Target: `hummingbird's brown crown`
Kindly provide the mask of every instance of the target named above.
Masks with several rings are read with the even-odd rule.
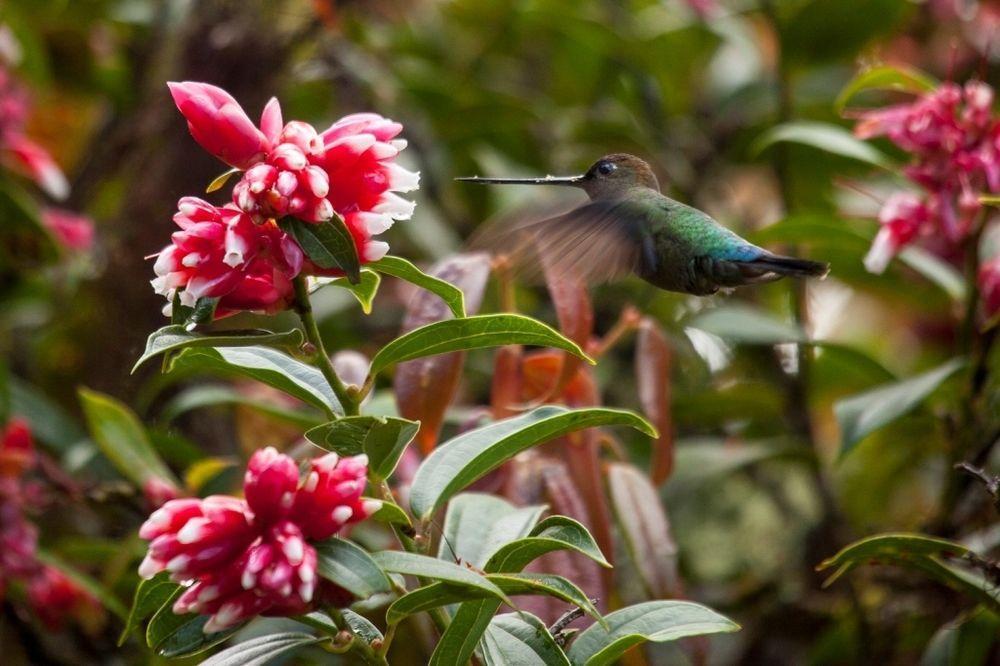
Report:
[[[605,155],[591,166],[581,180],[580,186],[587,192],[591,199],[613,197],[623,194],[628,190],[635,187],[646,187],[659,192],[658,180],[649,165],[643,160],[633,155],[622,153]]]

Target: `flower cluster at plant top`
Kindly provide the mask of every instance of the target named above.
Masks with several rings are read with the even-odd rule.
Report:
[[[151,514],[138,533],[151,544],[139,571],[145,579],[167,570],[172,580],[188,586],[172,607],[175,613],[197,613],[211,616],[203,629],[209,633],[231,628],[257,615],[292,615],[306,612],[318,603],[340,603],[350,598],[347,592],[330,582],[316,579],[317,554],[313,544],[330,538],[347,525],[366,519],[381,507],[381,501],[362,498],[367,471],[367,456],[341,458],[332,453],[310,461],[309,468],[300,485],[299,469],[290,457],[270,447],[256,451],[249,461],[244,480],[245,500],[227,496],[171,500]]]
[[[328,221],[336,214],[342,217],[354,240],[361,262],[376,261],[386,254],[389,245],[373,238],[391,226],[394,221],[410,218],[415,204],[396,194],[415,190],[419,177],[393,161],[406,144],[397,137],[403,126],[370,112],[346,116],[322,133],[301,120],[284,123],[278,101],[272,98],[264,108],[259,128],[250,120],[234,98],[220,88],[201,82],[168,83],[174,100],[195,140],[207,151],[244,174],[232,189],[232,202],[221,207],[190,197],[181,199],[175,221],[182,230],[173,235],[173,244],[161,251],[155,267],[154,289],[171,301],[179,291],[182,304],[191,305],[200,297],[220,298],[217,317],[239,310],[274,312],[287,307],[293,295],[291,281],[297,274],[335,274],[310,262],[292,238],[276,226],[278,220],[290,216],[312,224]]]
[[[41,511],[46,503],[45,493],[41,484],[25,477],[36,466],[37,457],[31,432],[26,422],[13,418],[6,426],[0,438],[0,599],[6,596],[8,589],[17,588],[17,592],[24,595],[37,616],[50,628],[59,629],[69,617],[84,622],[100,617],[100,605],[94,597],[60,570],[42,561],[38,552],[38,529],[28,518],[28,513]]]

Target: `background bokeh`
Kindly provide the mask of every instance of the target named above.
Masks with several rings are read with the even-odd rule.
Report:
[[[667,331],[673,352],[672,395],[677,457],[674,475],[661,489],[687,594],[738,620],[743,632],[712,640],[706,659],[717,664],[989,663],[996,616],[977,635],[977,661],[937,661],[932,647],[951,636],[938,633],[972,607],[963,596],[917,573],[888,568],[860,569],[825,589],[815,566],[855,539],[882,531],[920,531],[976,541],[982,555],[1000,543],[987,495],[951,471],[953,442],[964,437],[962,382],[946,383],[918,410],[846,448],[833,409],[839,399],[940,365],[961,350],[963,267],[924,252],[873,276],[863,268],[880,204],[900,181],[866,162],[802,143],[760,141],[771,127],[804,119],[851,128],[851,110],[905,99],[897,93],[867,91],[841,106],[837,96],[860,69],[882,63],[921,69],[939,80],[997,82],[999,6],[972,0],[489,0],[85,0],[5,0],[0,17],[22,47],[17,72],[29,87],[35,104],[28,130],[62,164],[72,184],[67,206],[96,220],[97,244],[87,256],[69,254],[62,268],[3,274],[0,342],[22,410],[31,409],[42,445],[73,476],[110,474],[78,425],[77,386],[117,396],[153,423],[153,435],[170,463],[182,466],[198,450],[225,455],[297,439],[298,432],[241,407],[198,410],[168,421],[161,410],[185,383],[159,377],[153,365],[129,374],[151,331],[165,323],[147,258],[166,243],[178,197],[199,192],[224,168],[194,144],[163,83],[169,80],[207,81],[227,89],[254,118],[271,95],[280,97],[286,116],[322,125],[349,113],[371,109],[404,124],[406,166],[421,172],[417,213],[387,233],[394,252],[425,265],[459,252],[475,228],[494,215],[550,196],[540,190],[482,188],[453,182],[455,175],[577,174],[605,152],[630,152],[649,160],[667,194],[702,209],[755,242],[833,264],[829,279],[804,285],[786,281],[700,299],[661,292],[635,279],[592,289],[597,333],[609,332],[627,303],[652,316]],[[123,542],[134,554],[137,513],[109,481],[40,520],[44,542],[115,589],[129,590],[126,556],[107,564]],[[368,317],[344,293],[321,292],[317,302],[324,334],[339,347],[371,352],[397,334],[410,293],[386,287]],[[19,635],[17,653],[65,663],[112,663],[108,636],[77,633],[73,641],[59,645],[5,621],[2,635]],[[632,336],[605,355],[595,373],[606,405],[637,407]],[[488,404],[493,357],[472,353],[447,429],[469,417],[465,406]],[[519,309],[552,323],[557,317],[545,291],[524,284],[517,293]],[[627,663],[662,663],[687,656],[652,652]],[[625,441],[632,460],[646,461],[649,443]],[[987,383],[983,413],[997,413],[996,383]],[[129,643],[120,658],[146,663],[142,647]],[[502,308],[495,285],[487,290],[483,312]],[[901,162],[904,154],[881,142],[878,149]],[[796,347],[803,335],[827,344]],[[243,314],[232,325],[254,323]]]

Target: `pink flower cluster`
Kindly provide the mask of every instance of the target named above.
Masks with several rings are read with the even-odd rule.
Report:
[[[403,126],[371,113],[348,115],[322,133],[302,121],[284,122],[278,101],[272,98],[265,107],[258,128],[231,95],[212,85],[195,82],[169,83],[168,87],[196,142],[216,157],[244,173],[232,190],[232,203],[220,208],[190,197],[181,200],[175,220],[183,229],[158,257],[154,288],[169,299],[180,289],[182,302],[189,305],[202,296],[222,298],[220,316],[235,310],[277,311],[287,306],[293,294],[290,280],[299,274],[330,274],[309,262],[293,240],[276,227],[276,221],[288,216],[319,224],[339,214],[353,234],[361,262],[375,261],[385,255],[389,245],[373,238],[399,220],[411,217],[414,204],[397,195],[417,188],[418,176],[394,162],[406,142],[396,138]],[[195,228],[191,221],[205,223]]]
[[[211,615],[203,630],[214,633],[237,625],[257,615],[292,615],[309,611],[317,599],[343,598],[344,592],[334,584],[317,578],[317,553],[312,543],[330,538],[348,524],[359,522],[379,509],[381,502],[362,498],[367,472],[366,456],[342,458],[332,453],[310,461],[310,468],[300,483],[299,468],[291,458],[270,447],[257,451],[249,461],[244,480],[245,499],[217,495],[202,499],[174,499],[153,512],[140,529],[139,536],[150,541],[148,552],[138,572],[146,579],[162,571],[169,571],[172,580],[188,586],[172,607],[175,613],[197,613]]]
[[[1000,192],[1000,124],[992,109],[994,94],[992,88],[983,82],[970,81],[963,87],[949,82],[909,103],[863,113],[855,129],[860,138],[883,136],[913,156],[903,173],[923,191],[896,194],[887,201],[878,217],[882,226],[865,261],[866,267],[875,274],[882,272],[896,253],[918,238],[934,236],[944,242],[946,248],[956,248],[968,235],[981,208],[980,194]]]
[[[27,600],[37,616],[50,628],[59,629],[70,616],[85,621],[99,615],[100,607],[96,599],[60,570],[42,562],[38,557],[38,529],[28,518],[28,512],[40,510],[44,505],[44,495],[38,483],[27,480],[24,475],[35,466],[36,456],[32,435],[27,423],[19,419],[12,419],[0,435],[0,600],[5,596],[7,588],[13,583],[22,587]]]

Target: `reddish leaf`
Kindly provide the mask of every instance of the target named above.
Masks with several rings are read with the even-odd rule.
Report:
[[[593,333],[594,321],[594,314],[586,283],[582,278],[568,274],[558,274],[546,267],[545,274],[547,286],[555,308],[561,332],[583,348],[587,347]],[[582,366],[581,360],[569,354],[562,354],[563,360],[561,372],[555,384],[555,392],[561,392],[562,387],[571,380],[578,368]]]
[[[652,318],[644,317],[640,323],[637,336],[635,366],[639,398],[643,411],[657,429],[660,438],[654,444],[650,475],[655,485],[663,483],[671,474],[674,461],[674,437],[671,408],[671,379],[672,351],[662,330]]]
[[[401,363],[397,366],[394,383],[397,404],[401,417],[421,421],[421,427],[416,440],[425,454],[431,451],[437,442],[445,413],[457,390],[464,358],[464,353],[449,353]],[[433,266],[427,272],[460,288],[464,292],[467,314],[475,314],[479,309],[490,271],[489,255],[477,253],[457,255],[444,260]],[[402,329],[404,333],[432,322],[452,317],[451,312],[445,303],[434,294],[421,290],[416,293],[408,306]]]
[[[682,592],[676,568],[676,546],[671,536],[669,522],[655,488],[641,471],[631,465],[623,463],[612,463],[608,469],[608,487],[615,514],[632,561],[651,597],[656,598],[677,598]]]
[[[508,345],[498,349],[495,358],[491,389],[491,403],[493,418],[500,419],[509,417],[517,413],[516,406],[522,404],[522,362],[523,348],[519,345]]]

